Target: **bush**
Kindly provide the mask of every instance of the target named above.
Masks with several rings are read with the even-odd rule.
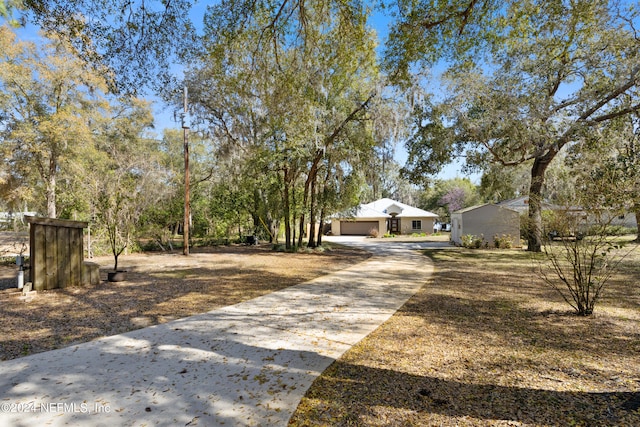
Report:
[[[477,249],[481,248],[483,244],[483,240],[484,240],[482,236],[478,237],[473,235],[467,234],[469,235],[464,235],[461,237],[462,245],[463,247],[471,249]]]
[[[573,239],[562,239],[558,242],[549,239],[543,247],[544,251],[544,258],[539,264],[539,273],[544,282],[557,292],[580,316],[592,316],[595,307],[601,296],[605,286],[620,263],[631,252],[622,250],[623,245],[608,235],[609,224],[590,224],[589,237],[582,239],[577,238],[579,231],[586,229],[586,219],[560,213],[555,215],[554,230],[558,230],[566,236],[575,235]]]
[[[374,228],[373,228],[368,231],[368,236],[373,238],[377,238],[379,236],[379,232],[378,229]]]
[[[608,225],[605,230],[605,234],[609,236],[621,236],[629,234],[637,234],[637,229],[631,227],[627,227],[620,225]],[[597,227],[591,227],[588,232],[589,235],[592,235],[598,232]]]
[[[497,236],[499,235],[494,236],[494,244],[495,248],[506,249],[511,249],[513,246],[513,237],[510,235],[504,235],[504,234],[501,236]]]

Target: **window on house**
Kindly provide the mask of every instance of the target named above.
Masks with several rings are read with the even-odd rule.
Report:
[[[420,220],[413,220],[412,223],[412,230],[422,230],[422,221]]]

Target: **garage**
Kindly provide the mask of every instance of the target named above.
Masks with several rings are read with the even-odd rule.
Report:
[[[341,221],[341,235],[370,235],[370,230],[375,229],[377,232],[379,229],[379,221]]]

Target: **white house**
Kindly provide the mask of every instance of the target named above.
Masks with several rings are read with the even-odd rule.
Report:
[[[383,198],[367,204],[361,204],[351,213],[347,212],[336,215],[332,221],[332,235],[382,235],[388,232],[394,234],[432,233],[435,220],[439,215],[387,198]]]
[[[470,235],[480,238],[481,236],[485,243],[491,246],[494,244],[494,238],[507,236],[511,241],[513,246],[520,246],[520,215],[518,211],[493,204],[485,204],[459,210],[451,214],[452,227],[451,230],[451,239],[454,244],[461,245],[463,236]]]

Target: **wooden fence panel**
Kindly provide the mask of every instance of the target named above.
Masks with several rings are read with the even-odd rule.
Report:
[[[83,222],[32,217],[25,217],[30,224],[30,246],[31,280],[35,290],[52,289],[83,284],[83,261],[84,257],[83,240],[83,228],[87,227],[88,223]]]

